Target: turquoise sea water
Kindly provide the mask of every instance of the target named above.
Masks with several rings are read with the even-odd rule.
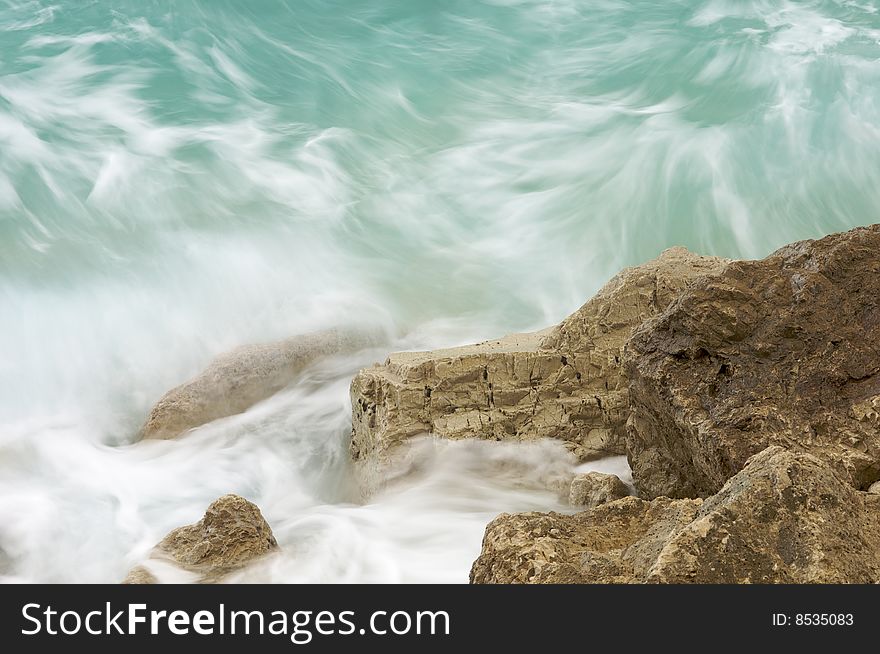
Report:
[[[169,528],[195,519],[216,495],[234,490],[257,500],[293,556],[269,575],[274,580],[464,580],[485,521],[500,510],[545,507],[554,501],[452,463],[479,453],[440,454],[433,477],[400,494],[363,507],[346,496],[347,383],[355,370],[393,349],[448,345],[553,324],[578,306],[621,266],[640,263],[672,244],[731,257],[760,257],[787,242],[877,221],[880,204],[880,5],[876,1],[610,0],[59,2],[3,0],[0,14],[0,574],[24,580],[113,581]],[[244,417],[219,423],[176,444],[131,445],[138,426],[157,397],[229,347],[338,324],[380,326],[389,337],[382,349],[329,363],[303,383]],[[531,462],[539,455],[531,451],[509,454]]]

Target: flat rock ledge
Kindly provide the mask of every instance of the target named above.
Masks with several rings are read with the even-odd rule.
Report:
[[[149,559],[171,563],[188,572],[196,574],[199,583],[213,583],[259,559],[277,550],[278,546],[271,529],[257,506],[240,496],[230,494],[221,497],[210,505],[203,518],[196,523],[173,530],[156,546]],[[129,584],[149,584],[159,582],[146,566],[135,566],[122,583]]]
[[[644,265],[626,269],[606,284],[590,301],[556,327],[533,333],[512,335],[474,345],[442,350],[391,354],[385,363],[361,371],[351,383],[353,459],[381,458],[399,444],[415,436],[429,434],[448,439],[476,438],[499,440],[561,439],[580,461],[623,453],[629,409],[628,386],[621,367],[622,348],[633,330],[646,319],[659,313],[695,278],[721,269],[727,261],[693,254],[682,248],[671,248]]]
[[[630,496],[571,516],[554,513],[501,514],[487,527],[480,555],[471,570],[471,583],[877,583],[880,579],[880,495],[857,491],[832,466],[813,455],[792,452],[774,445],[750,459],[744,469],[726,482],[718,493],[707,499],[671,499],[663,496],[649,501]]]

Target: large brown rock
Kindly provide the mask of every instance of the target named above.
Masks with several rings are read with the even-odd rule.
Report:
[[[471,583],[875,583],[880,581],[880,496],[855,490],[825,462],[813,456],[771,447],[752,458],[744,469],[725,484],[719,493],[708,499],[671,499],[664,496],[650,501],[629,497],[572,515],[532,513],[499,515],[487,528],[480,557],[473,563]]]
[[[636,330],[625,352],[625,371],[630,381],[631,416],[628,428],[627,449],[637,489],[643,498],[710,496],[743,467],[749,457],[770,445],[810,452],[831,463],[857,488],[865,489],[880,478],[880,276],[880,226],[876,225],[786,246],[760,261],[736,261],[695,281],[665,311]]]
[[[212,583],[279,548],[269,526],[256,505],[237,495],[230,494],[221,497],[210,505],[203,518],[196,523],[173,530],[156,546],[151,554],[150,559],[169,562],[186,571],[197,574],[199,583]],[[157,583],[156,577],[145,566],[136,566],[128,575],[123,583]]]
[[[351,385],[353,416],[352,451],[355,460],[382,454],[408,438],[427,433],[450,439],[477,438],[504,440],[561,439],[580,461],[623,452],[628,405],[627,384],[620,367],[622,348],[634,328],[666,307],[693,278],[721,268],[723,259],[697,256],[680,247],[663,252],[659,258],[637,267],[626,269],[606,284],[597,295],[557,327],[534,333],[514,335],[474,345],[437,351],[392,354],[385,363],[361,371]]]
[[[217,358],[199,375],[166,393],[153,408],[140,434],[144,438],[167,439],[174,438],[189,430],[217,419],[241,413],[260,401],[266,399],[289,384],[309,365],[320,358],[365,347],[377,340],[374,334],[331,329],[301,335],[277,342],[241,346]]]

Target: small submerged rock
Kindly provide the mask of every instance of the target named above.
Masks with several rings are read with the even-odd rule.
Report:
[[[186,571],[197,574],[199,583],[212,583],[279,549],[271,529],[256,505],[237,495],[230,494],[221,497],[210,505],[203,518],[196,523],[173,530],[156,546],[149,559],[169,562]],[[143,566],[138,566],[130,571],[123,583],[132,584],[150,584],[158,581],[153,573]]]
[[[217,358],[199,375],[166,393],[153,408],[141,432],[142,437],[148,439],[172,439],[189,430],[218,419],[240,413],[281,390],[290,383],[309,365],[320,358],[366,347],[378,341],[378,335],[367,331],[349,331],[332,329],[296,336],[279,342],[241,346]]]
[[[143,566],[137,566],[130,571],[122,582],[124,584],[140,585],[151,584],[155,584],[159,583],[157,577]]]
[[[573,506],[590,508],[628,496],[630,492],[626,484],[615,475],[596,472],[589,472],[575,476],[571,483],[569,495],[569,503]]]

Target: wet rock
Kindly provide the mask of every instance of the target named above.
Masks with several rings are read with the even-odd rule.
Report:
[[[628,389],[620,367],[622,348],[635,326],[665,308],[693,278],[720,268],[724,260],[694,255],[682,248],[672,248],[650,263],[624,270],[604,286],[597,295],[558,326],[539,332],[513,335],[473,345],[427,352],[394,353],[384,364],[362,370],[353,381],[351,391],[353,412],[352,453],[355,460],[383,454],[412,436],[429,433],[447,439],[476,438],[503,440],[561,439],[580,461],[624,452],[625,426],[628,415]]]
[[[213,583],[279,548],[271,530],[258,507],[240,496],[230,494],[221,497],[210,505],[202,519],[196,523],[173,530],[158,544],[149,558],[172,563],[184,570],[198,575],[200,583]],[[136,566],[122,583],[156,583],[156,577],[143,566]]]
[[[366,347],[378,339],[375,334],[334,330],[327,330],[298,336],[278,342],[243,346],[219,357],[204,371],[194,378],[166,393],[153,408],[141,432],[143,438],[167,439],[174,438],[189,430],[217,419],[241,413],[257,403],[271,396],[293,381],[305,368],[319,358]]]
[[[744,466],[749,457],[771,445],[812,453],[832,464],[855,488],[866,489],[880,478],[880,322],[880,224],[790,245],[759,261],[732,261],[715,273],[697,279],[659,315],[637,328],[625,351],[625,372],[630,381],[630,416],[626,448],[640,497],[691,497],[711,495]]]
[[[625,497],[629,495],[629,487],[615,475],[595,472],[576,475],[570,484],[569,503],[573,506],[578,506],[590,508]]]
[[[628,497],[573,515],[550,513],[502,514],[487,527],[481,554],[471,569],[471,583],[877,583],[880,577],[880,496],[855,490],[825,462],[812,455],[772,447],[758,454],[714,496],[704,500],[660,497],[651,501]]]

